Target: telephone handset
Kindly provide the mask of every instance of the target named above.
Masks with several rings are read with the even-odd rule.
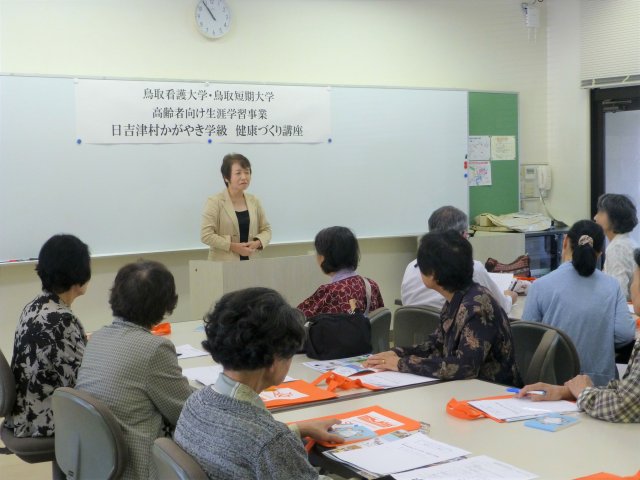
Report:
[[[522,165],[522,189],[521,194],[523,198],[546,198],[551,187],[552,183],[551,169],[549,165]]]

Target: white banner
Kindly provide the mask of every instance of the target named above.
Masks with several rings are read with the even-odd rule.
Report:
[[[330,89],[325,87],[167,82],[105,80],[83,79],[76,82],[76,120],[78,143],[118,144],[127,143],[320,143],[330,140]]]

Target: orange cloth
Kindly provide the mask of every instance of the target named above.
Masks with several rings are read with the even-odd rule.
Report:
[[[171,334],[171,324],[168,322],[163,322],[153,327],[152,326],[151,333],[153,334],[159,336]]]
[[[635,475],[627,476],[620,476],[604,472],[601,472],[587,476],[577,478],[576,480],[640,480],[640,470]]]

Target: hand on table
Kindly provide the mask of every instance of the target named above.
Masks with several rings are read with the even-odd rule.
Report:
[[[585,375],[578,375],[572,379],[565,382],[565,388],[568,388],[575,399],[577,399],[584,389],[588,387],[592,387],[593,383],[589,376]]]
[[[362,363],[365,368],[375,368],[394,371],[398,371],[398,363],[400,358],[395,352],[391,351],[386,351],[369,356],[365,362]]]
[[[340,420],[336,419],[328,419],[324,420],[319,420],[301,421],[296,424],[298,427],[302,438],[309,437],[317,441],[336,443],[343,443],[344,439],[339,435],[329,432],[332,427],[337,424],[340,424]]]
[[[548,384],[546,383],[538,382],[524,387],[514,396],[517,398],[522,398],[526,397],[531,399],[533,401],[543,401],[566,400],[575,400],[568,387]],[[530,391],[545,391],[545,395],[535,394],[529,394]]]

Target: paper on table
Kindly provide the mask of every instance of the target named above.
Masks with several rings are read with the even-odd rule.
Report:
[[[384,371],[380,372],[362,375],[358,377],[365,383],[371,385],[380,387],[386,389],[418,384],[427,383],[438,381],[438,379],[434,378],[405,373],[390,371]]]
[[[488,272],[491,279],[495,282],[499,289],[503,292],[510,289],[512,283],[514,278],[514,274]]]
[[[361,364],[370,356],[367,354],[359,356],[341,359],[304,362],[303,365],[315,370],[323,372],[323,373],[334,370],[341,367],[348,366],[364,370]]]
[[[536,475],[499,461],[484,455],[474,457],[448,463],[392,475],[397,480],[427,480],[436,479],[459,480],[529,480],[538,478]]]
[[[215,383],[219,375],[223,371],[223,367],[220,365],[209,365],[211,366],[196,367],[183,369],[182,374],[190,380],[199,382],[204,385],[211,385]]]
[[[482,400],[471,401],[467,402],[472,406],[499,420],[512,421],[522,420],[552,413],[569,413],[579,411],[575,403],[563,400],[557,401],[545,401],[535,402],[527,398],[508,398],[506,399]]]
[[[338,459],[361,469],[378,474],[384,475],[409,470],[449,460],[467,455],[467,451],[433,440],[422,433],[416,433],[405,438],[390,443],[359,449],[341,452],[334,455]]]
[[[179,359],[183,359],[209,355],[207,352],[196,348],[188,344],[176,346],[176,352],[179,358]]]
[[[182,370],[183,375],[190,380],[198,382],[206,386],[214,384],[217,380],[218,376],[222,373],[223,369],[221,365],[216,364],[216,365],[188,368]],[[294,378],[286,376],[284,382],[294,381]]]
[[[277,400],[292,400],[300,398],[308,397],[308,395],[293,389],[287,388],[280,388],[273,390],[265,390],[259,394],[260,398],[265,402]]]

